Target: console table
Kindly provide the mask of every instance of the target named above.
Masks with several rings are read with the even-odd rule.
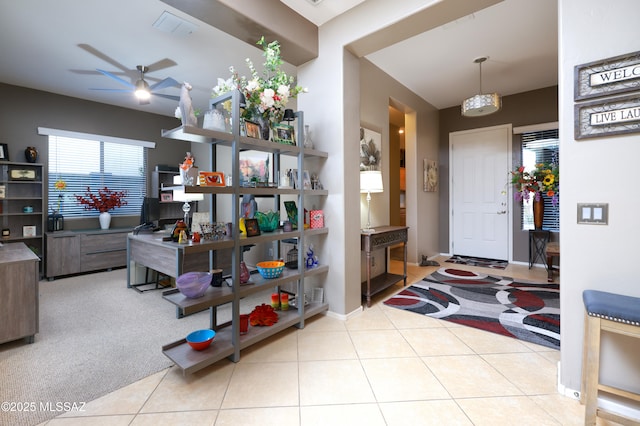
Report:
[[[383,226],[381,227],[376,227],[373,232],[361,232],[361,251],[366,252],[367,272],[367,280],[361,283],[362,290],[362,294],[366,297],[367,307],[371,307],[371,296],[382,291],[398,282],[403,280],[406,287],[407,271],[407,253],[408,227],[402,226]],[[388,264],[387,260],[389,247],[403,242],[403,262],[404,266],[403,275],[394,274],[388,273]],[[371,279],[372,258],[371,252],[385,247],[385,272]]]

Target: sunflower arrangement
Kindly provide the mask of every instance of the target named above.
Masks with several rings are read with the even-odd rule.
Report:
[[[511,182],[514,186],[516,190],[514,194],[516,201],[529,200],[531,193],[534,193],[535,200],[539,201],[543,193],[552,198],[553,205],[556,205],[559,197],[559,169],[556,163],[538,163],[533,170],[526,170],[524,166],[520,166],[516,170],[511,172]]]

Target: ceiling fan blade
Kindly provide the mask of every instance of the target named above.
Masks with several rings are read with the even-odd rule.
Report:
[[[153,97],[154,96],[160,97],[176,101],[180,101],[180,97],[179,96],[169,95],[157,93],[152,93]]]
[[[169,77],[162,80],[161,81],[150,86],[150,91],[159,90],[169,87],[179,87],[179,83],[174,79],[170,77]]]
[[[101,70],[102,69],[97,69],[97,71],[108,77],[109,77],[122,84],[133,89],[135,86],[131,83],[107,71]]]
[[[78,47],[97,57],[110,64],[116,67],[125,72],[132,72],[127,67],[105,54],[88,44],[78,44]]]
[[[147,66],[148,70],[148,72],[153,72],[168,68],[177,65],[177,63],[171,59],[165,58]]]
[[[89,88],[89,90],[104,91],[110,92],[125,93],[132,93],[132,90],[130,89],[119,89],[99,88]]]

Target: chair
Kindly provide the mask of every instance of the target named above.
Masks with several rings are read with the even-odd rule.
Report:
[[[640,394],[600,383],[599,377],[600,367],[600,350],[601,332],[605,331],[640,339],[640,298],[615,294],[594,290],[585,290],[582,295],[585,308],[585,333],[584,337],[581,392],[581,403],[585,404],[585,425],[595,426],[597,417],[613,421],[625,425],[638,425],[638,419],[631,419],[625,416],[607,411],[598,407],[598,392],[603,391],[630,400],[640,402]]]
[[[558,242],[549,242],[546,246],[545,251],[547,266],[548,277],[547,281],[552,283],[553,279],[553,257],[560,257],[560,250]]]

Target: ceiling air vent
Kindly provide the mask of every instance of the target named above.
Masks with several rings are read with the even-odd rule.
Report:
[[[196,31],[198,27],[194,24],[185,20],[166,11],[165,10],[155,22],[154,21],[153,27],[165,32],[181,36],[187,36]]]

